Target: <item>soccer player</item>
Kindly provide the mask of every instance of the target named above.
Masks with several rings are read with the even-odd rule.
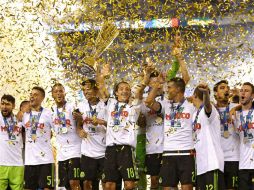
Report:
[[[231,103],[229,102],[230,96],[230,89],[226,80],[222,80],[215,84],[213,89],[214,91],[214,95],[216,102],[216,107],[220,115],[221,131],[221,143],[224,154],[224,172],[225,188],[228,189],[237,189],[238,185],[238,181],[239,159],[239,135],[237,134],[233,125],[230,121],[229,114],[231,109],[235,107],[238,104]]]
[[[22,135],[22,128],[18,126],[18,122],[13,112],[14,107],[15,109],[15,98],[10,95],[3,95],[1,98],[1,102],[0,107],[1,111],[0,116],[0,153],[1,151],[0,158],[0,189],[6,190],[8,186],[13,190],[23,190],[24,174],[24,169],[22,153],[23,144]]]
[[[168,88],[166,93],[169,97],[165,97],[161,103],[155,99],[157,95],[158,90],[161,84],[158,83],[154,85],[147,98],[145,101],[146,102],[146,106],[155,112],[164,114],[164,124],[163,122],[164,129],[163,134],[164,140],[163,147],[162,162],[162,166],[159,174],[160,178],[159,182],[163,187],[164,190],[172,189],[176,189],[180,180],[181,184],[181,187],[183,190],[192,189],[195,176],[195,170],[194,151],[192,135],[192,115],[194,114],[195,108],[190,102],[188,102],[184,96],[185,88],[185,84],[189,81],[189,77],[185,63],[179,49],[174,49],[176,56],[179,61],[180,66],[182,74],[184,79],[180,78],[171,78],[167,83]],[[158,77],[156,81],[160,80]]]
[[[77,133],[76,122],[74,119],[72,114],[75,109],[75,105],[66,101],[65,96],[65,89],[63,85],[57,82],[52,88],[52,96],[55,102],[55,104],[52,108],[54,131],[56,134],[56,142],[58,147],[57,154],[57,161],[59,161],[59,176],[60,182],[59,186],[62,187],[71,188],[71,190],[81,190],[79,178],[80,168],[81,146],[81,140]]]
[[[116,183],[119,178],[123,178],[124,182],[124,188],[127,190],[131,190],[135,188],[135,181],[138,177],[134,160],[134,156],[133,151],[136,145],[136,123],[139,115],[140,109],[140,102],[135,101],[129,102],[131,95],[131,88],[128,83],[123,81],[116,84],[114,90],[114,94],[116,98],[110,98],[105,88],[104,79],[104,73],[99,71],[97,75],[98,88],[99,88],[101,92],[100,94],[104,96],[107,102],[107,122],[106,145],[105,161],[104,172],[104,180],[106,181],[105,190],[114,190],[116,187]],[[135,97],[135,100],[139,99],[142,90],[137,90]]]
[[[197,176],[197,189],[209,189],[224,190],[224,179],[223,175],[224,167],[224,158],[223,151],[221,147],[221,135],[220,126],[221,126],[219,114],[215,107],[211,104],[210,99],[210,91],[207,84],[199,84],[195,89],[193,95],[193,103],[197,109],[197,111],[194,115],[193,120],[195,146],[196,154]]]
[[[102,101],[100,101],[98,94],[98,89],[96,85],[96,81],[92,79],[88,79],[82,83],[82,87],[84,95],[87,101],[80,103],[78,106],[79,111],[82,113],[82,121],[78,127],[78,133],[82,140],[81,151],[82,155],[81,160],[81,176],[84,180],[83,187],[84,190],[90,190],[94,189],[93,184],[98,178],[102,180],[102,175],[103,173],[105,156],[106,144],[106,128],[107,122],[105,121],[106,113],[106,104]],[[104,182],[103,185],[104,188]]]
[[[45,92],[43,88],[36,86],[31,89],[30,100],[31,111],[28,113],[24,113],[23,118],[22,124],[25,128],[26,137],[25,144],[25,189],[30,189],[43,188],[44,190],[53,189],[54,187],[54,175],[53,165],[54,161],[53,156],[52,149],[50,141],[51,137],[51,130],[53,126],[52,121],[51,111],[48,109],[42,107],[41,105],[45,97]]]
[[[240,149],[239,170],[239,182],[238,189],[250,190],[254,189],[254,115],[253,108],[254,88],[253,84],[249,82],[244,82],[240,90],[240,99],[241,109],[237,111],[236,110],[236,115],[234,120],[234,124],[240,136]]]

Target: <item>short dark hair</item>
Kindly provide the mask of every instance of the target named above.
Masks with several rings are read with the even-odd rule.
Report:
[[[113,93],[115,97],[117,97],[116,94],[116,93],[118,90],[120,84],[128,84],[129,86],[129,83],[125,81],[120,81],[122,82],[118,82],[114,87],[114,89]]]
[[[243,85],[247,85],[251,87],[252,91],[252,94],[254,94],[254,85],[253,84],[249,82],[245,82],[244,84],[243,82]]]
[[[213,90],[215,92],[217,92],[218,88],[219,85],[222,84],[227,84],[228,86],[228,81],[226,80],[222,80],[218,82],[214,85]]]
[[[55,90],[53,89],[58,86],[63,87],[63,89],[65,89],[63,85],[60,83],[56,83],[52,86],[51,91]]]
[[[25,105],[23,104],[30,103],[30,101],[26,100],[25,100],[21,102],[20,105],[20,109],[21,111],[21,107]]]
[[[83,86],[85,86],[87,84],[91,84],[91,88],[95,90],[98,90],[98,88],[95,80],[93,79],[86,79],[88,80],[84,80],[81,84]]]
[[[193,94],[195,94],[193,95],[198,97],[198,99],[203,100],[203,92],[199,89],[200,85],[198,85],[195,89]],[[210,88],[209,90],[209,95],[210,93]]]
[[[173,82],[174,84],[175,85],[180,88],[180,90],[183,94],[185,91],[185,86],[186,86],[185,82],[182,78],[178,77],[176,77],[171,79],[167,82]]]
[[[15,98],[11,95],[7,94],[4,94],[1,98],[1,102],[3,100],[7,100],[7,101],[12,103],[14,106],[15,102]]]
[[[150,78],[154,77],[158,77],[159,76],[159,72],[155,70],[156,71],[154,71],[150,74]]]
[[[232,98],[232,103],[234,103],[238,104],[239,103],[239,99],[240,99],[239,95],[234,95]]]
[[[44,98],[45,96],[45,91],[42,87],[36,86],[31,89],[33,90],[37,90],[41,92]]]

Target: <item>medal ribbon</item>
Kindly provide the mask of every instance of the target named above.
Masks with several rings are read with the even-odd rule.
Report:
[[[184,98],[178,105],[174,111],[173,104],[172,102],[172,108],[171,108],[173,112],[170,113],[171,125],[171,127],[174,127],[175,119],[175,117],[180,108],[184,103],[186,99]]]
[[[64,103],[63,110],[61,113],[58,108],[56,109],[57,113],[57,116],[60,121],[60,124],[63,126],[60,128],[66,128],[66,119],[64,111],[65,113],[65,107],[66,103],[65,105]]]
[[[197,124],[198,117],[200,113],[200,112],[204,106],[203,103],[199,108],[196,115],[195,119],[192,125],[193,125],[194,132],[195,131],[196,131],[195,125]]]
[[[120,117],[122,112],[126,105],[127,104],[122,105],[119,110],[119,102],[117,102],[114,109],[114,125],[120,125]]]
[[[89,102],[90,113],[92,117],[95,116],[96,117],[97,116],[96,113],[96,108],[95,106],[94,110]]]
[[[253,113],[253,108],[251,108],[248,113],[246,117],[246,121],[245,123],[244,117],[242,112],[242,108],[240,111],[240,119],[241,123],[244,133],[244,137],[247,138],[248,125],[251,119],[252,111]]]
[[[4,117],[3,119],[4,119],[5,126],[7,127],[7,131],[9,139],[10,140],[12,140],[13,132],[16,122],[13,116],[11,116],[11,122],[9,123],[7,119],[7,118]]]
[[[221,111],[218,109],[217,109],[220,114],[220,119],[221,123],[223,126],[224,131],[228,131],[228,121],[227,123],[229,116],[229,104],[226,108],[226,110],[222,111]]]
[[[36,133],[39,122],[43,109],[43,107],[41,107],[38,115],[32,115],[32,110],[30,113],[30,119],[29,117],[31,128],[31,133],[32,135],[36,135]]]

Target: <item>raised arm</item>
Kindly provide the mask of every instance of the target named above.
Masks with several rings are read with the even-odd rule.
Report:
[[[190,78],[187,68],[184,58],[184,57],[181,52],[182,41],[179,35],[176,35],[174,40],[174,44],[172,48],[172,54],[174,58],[174,63],[177,63],[178,62],[182,76],[182,77],[185,82],[186,85],[189,82]]]
[[[156,83],[153,87],[151,91],[149,92],[148,96],[145,101],[145,105],[149,108],[155,111],[159,111],[161,108],[161,104],[154,99],[157,97],[159,89],[161,88],[164,82],[164,77],[162,73],[160,73],[160,76],[159,74],[158,79]]]
[[[145,69],[144,72],[144,76],[141,82],[138,86],[138,88],[135,94],[135,99],[143,100],[141,99],[143,99],[143,95],[145,87],[148,86],[148,85],[150,81],[150,76],[152,72],[154,69],[153,65],[150,59],[148,58],[145,60],[149,63],[148,64]]]
[[[108,91],[106,87],[105,80],[105,78],[109,75],[109,71],[110,69],[109,64],[106,64],[101,67],[103,68],[98,68],[96,74],[96,80],[98,87],[99,91],[99,95],[102,100],[104,101],[108,100],[109,96],[110,96]]]
[[[198,85],[199,90],[203,92],[203,102],[206,114],[210,114],[212,111],[212,106],[210,100],[210,95],[209,88],[207,84],[199,84],[199,87]]]
[[[182,54],[181,55],[181,50],[177,48],[173,51],[175,51],[175,58],[178,62],[180,66],[180,70],[182,75],[182,77],[185,82],[186,85],[189,82],[190,78],[187,68],[186,63]]]

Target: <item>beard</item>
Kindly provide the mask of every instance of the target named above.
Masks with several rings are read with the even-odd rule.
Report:
[[[241,104],[244,105],[246,105],[253,101],[253,98],[251,97],[247,99],[245,101],[243,100],[244,101],[243,104],[241,99]]]
[[[5,111],[7,112],[1,111],[2,115],[5,117],[10,117],[12,113],[12,112]]]

